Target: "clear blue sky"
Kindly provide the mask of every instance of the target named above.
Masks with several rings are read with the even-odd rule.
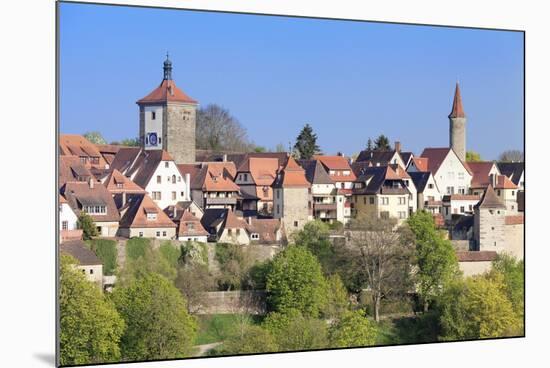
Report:
[[[75,4],[63,3],[60,9],[60,127],[62,133],[82,133],[93,130],[100,131],[108,141],[137,136],[139,127],[136,101],[154,89],[162,80],[162,64],[168,49],[173,63],[173,76],[178,86],[202,105],[216,103],[228,108],[247,130],[250,138],[257,144],[270,148],[293,141],[304,124],[310,122],[318,136],[318,142],[325,153],[343,152],[350,155],[363,149],[369,137],[385,134],[393,141],[400,140],[404,149],[420,154],[423,147],[448,146],[448,120],[456,79],[460,81],[467,121],[467,148],[481,153],[483,159],[494,159],[504,149],[523,149],[523,33],[496,31],[311,19]]]

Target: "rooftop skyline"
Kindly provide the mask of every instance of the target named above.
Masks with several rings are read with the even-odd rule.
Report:
[[[401,140],[403,150],[420,154],[424,147],[448,147],[449,114],[453,103],[455,82],[459,80],[467,126],[467,149],[479,152],[483,159],[494,159],[505,149],[523,149],[523,33],[498,31],[250,15],[62,3],[60,13],[60,133],[81,133],[94,130],[100,131],[108,141],[137,137],[139,124],[137,101],[159,85],[163,77],[163,63],[168,50],[173,64],[172,76],[178,87],[203,106],[213,102],[227,108],[248,131],[249,138],[259,145],[272,148],[281,143],[286,147],[294,140],[305,123],[312,125],[324,154],[333,154],[340,151],[349,156],[365,148],[368,138],[386,134],[392,142]]]

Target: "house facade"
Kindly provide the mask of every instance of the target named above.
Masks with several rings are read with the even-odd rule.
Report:
[[[432,174],[442,195],[448,195],[459,194],[464,195],[469,193],[471,182],[473,176],[466,165],[457,155],[452,148],[425,148],[420,156],[427,159],[428,169]],[[414,171],[413,167],[409,165],[409,171]]]
[[[118,235],[128,238],[137,237],[164,239],[176,239],[176,225],[147,194],[137,194],[129,196],[124,207],[121,208],[121,215],[120,226]]]

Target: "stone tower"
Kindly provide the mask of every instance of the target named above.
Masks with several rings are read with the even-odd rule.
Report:
[[[454,98],[451,112],[448,117],[450,122],[450,127],[449,132],[450,136],[449,145],[456,153],[462,161],[466,161],[466,118],[463,107],[459,85],[457,81],[456,85]]]
[[[163,149],[170,153],[177,164],[195,162],[195,145],[196,111],[198,103],[178,88],[172,78],[172,64],[167,55],[163,68],[164,72],[161,84],[149,94],[136,102],[139,106],[140,116],[140,141],[143,149]]]
[[[499,252],[505,250],[506,246],[505,227],[506,206],[501,201],[496,194],[493,188],[493,182],[489,185],[480,201],[474,208],[474,236],[477,250],[482,251],[495,251]]]

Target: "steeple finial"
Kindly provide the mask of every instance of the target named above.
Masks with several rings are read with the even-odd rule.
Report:
[[[464,118],[465,116],[460,90],[459,83],[457,79],[455,90],[454,98],[451,113],[449,114],[449,118]]]
[[[169,59],[169,54],[167,50],[166,56],[166,60],[164,61],[164,65],[163,69],[164,71],[164,75],[163,79],[166,80],[171,80],[172,78],[172,63]]]

